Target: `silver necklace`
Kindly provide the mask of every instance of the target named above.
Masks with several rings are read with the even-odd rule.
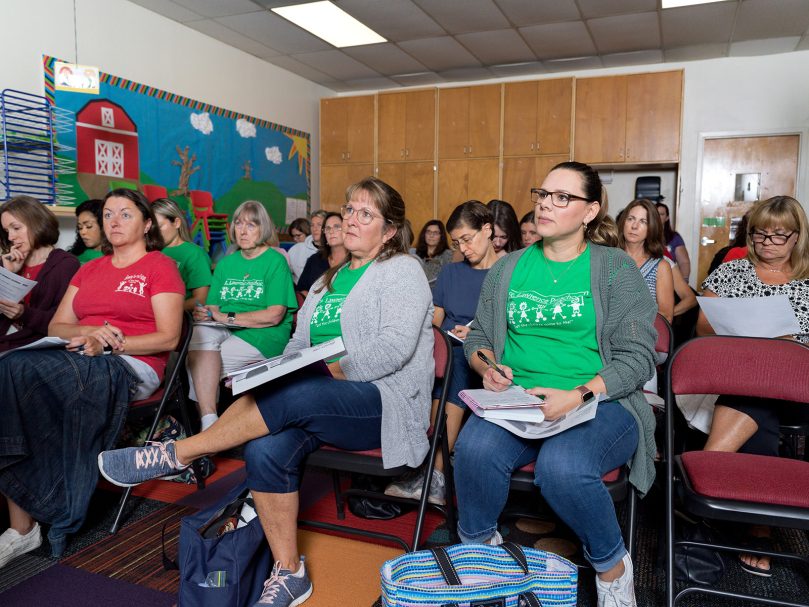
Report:
[[[578,254],[574,259],[569,261],[567,266],[563,272],[559,276],[555,276],[553,272],[546,256],[543,248],[543,258],[545,262],[546,267],[552,279],[554,284],[566,274],[568,270],[574,266],[576,262],[580,259],[583,252]]]

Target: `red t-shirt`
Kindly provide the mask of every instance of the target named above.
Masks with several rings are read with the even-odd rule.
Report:
[[[722,263],[738,259],[746,258],[748,250],[746,245],[741,247],[735,247],[730,249],[726,254],[722,261]]]
[[[156,324],[150,297],[162,293],[177,293],[184,296],[186,289],[174,261],[161,253],[154,250],[126,268],[115,268],[112,263],[112,256],[105,256],[91,261],[82,266],[69,283],[78,288],[73,303],[73,310],[81,325],[100,326],[106,321],[122,330],[125,336],[134,336],[156,332]],[[138,355],[134,357],[150,365],[162,380],[168,356],[167,352],[153,355]]]
[[[27,279],[31,280],[36,281],[38,276],[45,265],[44,262],[35,266],[27,266],[23,268],[22,276]],[[27,306],[30,305],[30,301],[33,290],[23,298],[23,304]]]

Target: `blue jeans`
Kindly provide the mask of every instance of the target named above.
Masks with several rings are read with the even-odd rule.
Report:
[[[585,556],[597,572],[608,571],[621,560],[626,552],[611,497],[601,479],[605,473],[626,463],[635,452],[639,438],[638,426],[631,414],[618,402],[600,402],[594,419],[547,438],[539,440],[523,439],[496,425],[472,415],[461,431],[455,450],[455,480],[459,514],[458,532],[464,543],[484,542],[496,532],[498,519],[508,498],[510,477],[513,471],[535,461],[535,484],[553,510],[576,534],[583,544]]]
[[[378,388],[372,383],[347,381],[301,372],[273,382],[265,390],[255,394],[257,404],[270,433],[266,436],[247,442],[244,453],[249,487],[257,491],[273,493],[290,493],[298,490],[301,464],[307,455],[325,444],[348,450],[369,450],[381,447],[381,427],[382,409],[381,398]]]

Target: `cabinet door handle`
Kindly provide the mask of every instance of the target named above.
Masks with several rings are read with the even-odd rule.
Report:
[[[472,146],[470,145],[468,149],[468,153],[471,154],[472,152]]]
[[[341,160],[345,160],[345,153],[343,153],[345,152],[341,153]]]
[[[530,150],[533,151],[534,151],[535,147],[535,144],[532,142],[530,145]]]
[[[405,150],[403,147],[400,151],[400,157],[404,158],[405,154]]]
[[[347,160],[350,160],[351,159],[351,155],[349,151],[347,154]]]
[[[409,149],[405,148],[405,157],[408,157],[409,155]]]

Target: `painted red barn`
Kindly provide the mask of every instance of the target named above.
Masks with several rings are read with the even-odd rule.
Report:
[[[137,182],[139,178],[138,145],[137,126],[121,106],[107,99],[89,101],[76,115],[77,156],[77,172],[87,173],[131,180]]]

